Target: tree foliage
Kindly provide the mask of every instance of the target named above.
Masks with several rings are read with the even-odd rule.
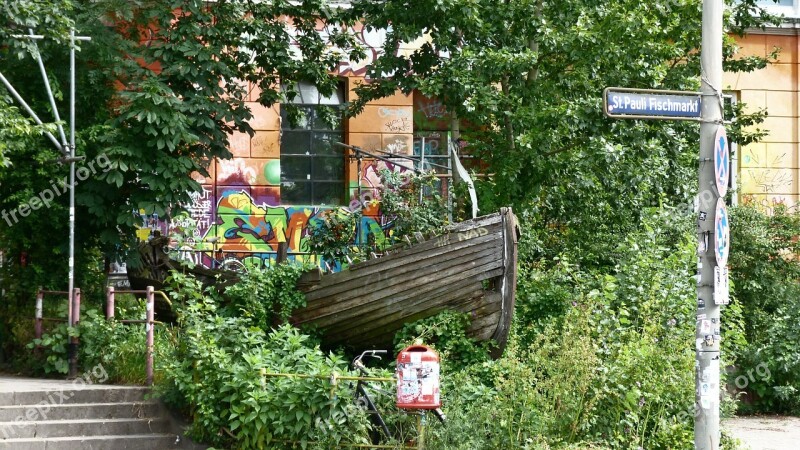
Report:
[[[686,0],[643,2],[625,0],[602,2],[579,0],[548,2],[540,0],[503,1],[457,0],[426,2],[407,9],[402,2],[377,2],[354,1],[352,12],[372,28],[389,28],[383,54],[370,68],[371,82],[360,87],[353,111],[359,110],[367,102],[399,88],[406,92],[419,88],[426,95],[440,98],[453,115],[469,125],[462,131],[472,153],[478,157],[492,176],[483,181],[481,195],[487,211],[504,204],[535,208],[544,222],[569,229],[582,245],[610,236],[615,229],[637,223],[640,208],[667,202],[687,202],[695,190],[697,125],[678,122],[614,121],[602,116],[602,94],[604,87],[658,88],[694,91],[699,89],[701,25],[701,2]],[[751,13],[760,10],[753,1],[731,3],[727,20],[728,31],[739,32],[771,18]],[[767,64],[763,58],[737,59],[734,41],[726,39],[726,69],[751,70]],[[395,52],[400,43],[425,35],[425,45],[406,57]],[[735,134],[742,144],[753,137],[736,128]],[[584,236],[589,229],[594,239]]]

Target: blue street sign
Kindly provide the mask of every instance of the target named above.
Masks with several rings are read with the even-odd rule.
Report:
[[[719,196],[724,197],[727,193],[730,174],[729,168],[730,162],[730,152],[727,138],[724,126],[720,125],[715,136],[714,147],[715,179]]]
[[[719,198],[716,205],[715,222],[715,257],[718,266],[726,266],[729,254],[730,240],[730,230],[727,210],[724,198]]]
[[[604,92],[604,113],[611,118],[646,119],[679,120],[700,120],[701,112],[701,95],[695,92],[617,88],[606,88]]]

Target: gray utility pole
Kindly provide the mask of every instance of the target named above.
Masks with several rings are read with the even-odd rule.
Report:
[[[724,157],[726,163],[730,158],[717,155],[722,145],[722,153],[727,152],[727,140],[720,136],[723,120],[722,73],[723,0],[703,0],[701,59],[701,91],[702,97],[700,134],[698,210],[698,300],[696,338],[695,448],[699,450],[718,450],[720,442],[719,408],[720,390],[720,305],[727,296],[727,282],[718,282],[715,290],[715,274],[724,269],[723,273],[727,279],[726,263],[729,244],[727,213],[723,198],[727,189],[727,166],[725,169],[724,188],[720,187],[720,173],[715,168],[718,159]]]
[[[60,143],[49,131],[44,133],[64,156],[63,161],[70,163],[69,188],[69,236],[68,259],[68,283],[69,307],[70,315],[68,320],[69,324],[73,325],[72,310],[76,297],[74,286],[75,258],[74,256],[75,240],[75,164],[79,159],[76,154],[75,133],[75,59],[76,41],[88,41],[92,38],[85,36],[75,36],[74,29],[70,31],[69,50],[70,73],[69,114],[69,143],[60,122],[60,118],[39,49],[35,44],[36,40],[44,39],[44,35],[35,35],[31,29],[28,35],[15,35],[14,37],[20,39],[31,39],[35,46],[35,57],[42,75],[50,103],[55,117],[61,141]],[[14,97],[26,110],[33,118],[41,126],[42,122],[3,75],[0,72],[0,80]],[[70,338],[68,350],[71,362],[77,356],[77,341],[73,342],[74,338]],[[77,376],[77,367],[71,364],[69,376]]]

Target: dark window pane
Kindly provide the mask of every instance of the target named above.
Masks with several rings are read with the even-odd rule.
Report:
[[[309,154],[309,145],[312,134],[310,132],[300,131],[283,131],[281,137],[281,155],[296,154],[302,155]]]
[[[300,116],[293,127],[289,118],[289,107],[281,107],[281,126],[282,130],[309,130],[313,119],[312,107],[297,106]]]
[[[313,129],[318,130],[341,130],[341,114],[335,109],[327,107],[320,107],[315,109],[313,121]]]
[[[314,204],[311,197],[311,192],[312,184],[309,182],[283,182],[281,185],[281,203],[286,204],[309,205]]]
[[[311,170],[311,157],[305,156],[282,156],[280,165],[281,169],[281,181],[286,180],[301,181],[310,180]]]
[[[341,205],[343,202],[344,187],[342,182],[316,182],[314,185],[314,205]]]
[[[324,133],[317,132],[313,133],[312,144],[313,152],[318,155],[320,154],[327,155],[342,155],[344,154],[341,147],[338,146],[334,143],[343,141],[341,133]]]
[[[340,156],[328,157],[318,156],[314,158],[312,175],[313,181],[341,181],[344,177],[344,158]]]

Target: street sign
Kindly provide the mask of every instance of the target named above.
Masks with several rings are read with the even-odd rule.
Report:
[[[607,117],[622,119],[649,119],[672,120],[688,120],[699,121],[701,116],[701,97],[700,93],[688,91],[679,91],[609,87],[604,90],[603,98],[604,102],[604,112]]]
[[[727,305],[730,303],[729,294],[729,271],[727,266],[716,266],[714,269],[714,289],[713,296],[715,305]]]
[[[727,210],[724,198],[719,198],[716,205],[715,224],[715,251],[716,261],[718,266],[726,266],[729,254],[730,240],[730,231]]]
[[[714,162],[716,186],[720,197],[724,197],[727,192],[730,173],[730,150],[724,126],[720,125],[715,136],[714,147]]]

